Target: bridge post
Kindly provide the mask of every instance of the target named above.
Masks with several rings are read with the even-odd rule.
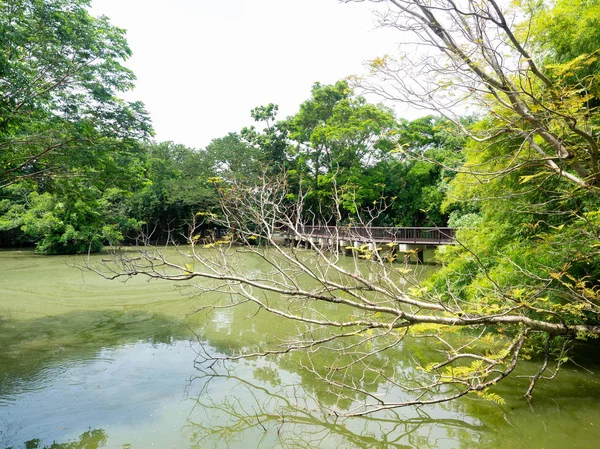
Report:
[[[339,254],[340,247],[339,245],[339,241],[337,237],[331,237],[325,239],[327,244],[330,251],[337,255]]]
[[[340,252],[344,255],[349,255],[351,252],[352,251],[346,248],[350,245],[350,242],[346,240],[340,240],[339,242],[339,246]]]

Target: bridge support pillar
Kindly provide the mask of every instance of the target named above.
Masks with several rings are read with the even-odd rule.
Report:
[[[352,250],[348,249],[348,246],[350,246],[350,242],[347,240],[340,240],[340,246],[339,248],[341,253],[345,256],[347,256],[351,254],[352,252]]]
[[[302,246],[303,242],[300,236],[292,236],[290,240],[290,244],[292,247],[296,247],[298,248]]]
[[[344,254],[347,255],[351,256],[356,257],[359,253],[357,249],[361,246],[361,243],[357,241],[351,241],[346,241],[347,245],[344,246]],[[348,249],[345,248],[350,248]]]
[[[330,238],[325,238],[325,243],[327,246],[329,251],[330,251],[336,254],[339,254],[339,249],[340,245],[339,244],[339,240],[335,237],[328,237]]]

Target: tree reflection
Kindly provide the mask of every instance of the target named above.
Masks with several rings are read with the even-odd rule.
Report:
[[[304,392],[313,396],[321,406],[328,409],[327,413],[353,415],[362,412],[365,408],[376,409],[382,403],[380,398],[395,402],[419,401],[427,394],[453,394],[459,390],[455,386],[431,382],[425,390],[421,382],[428,364],[443,360],[439,341],[432,337],[427,340],[407,336],[406,330],[375,329],[339,338],[329,330],[321,331],[300,325],[277,327],[276,322],[268,315],[252,309],[251,305],[231,308],[226,305],[214,308],[220,315],[227,311],[227,341],[233,342],[227,346],[223,343],[225,339],[218,320],[209,321],[198,335],[199,351],[197,366],[214,363],[227,365],[245,358],[252,363],[260,363],[261,356],[267,356],[269,361],[276,361],[277,367],[298,376]],[[446,341],[457,341],[462,345],[474,339],[465,333],[446,337]],[[318,340],[324,342],[318,345],[297,343],[298,350],[287,351],[288,344]],[[251,314],[257,330],[268,330],[268,332],[248,332],[248,318]],[[255,354],[253,359],[247,354]]]
[[[0,375],[0,391],[2,395],[8,395],[18,390],[19,386],[36,378],[53,367],[61,367],[70,360],[88,360],[93,358],[105,347],[117,347],[141,341],[147,341],[154,344],[170,344],[174,341],[186,339],[189,333],[183,322],[161,314],[132,309],[124,311],[113,310],[101,311],[74,311],[60,315],[43,317],[15,322],[0,329],[0,366],[4,375]]]
[[[248,448],[251,441],[253,447],[283,447],[306,448],[322,447],[399,448],[435,448],[444,447],[444,441],[455,448],[457,439],[463,447],[479,447],[486,438],[488,428],[478,420],[467,416],[462,419],[455,419],[447,416],[457,416],[456,409],[449,414],[448,405],[436,407],[434,416],[422,408],[374,414],[363,417],[345,417],[331,413],[318,405],[322,402],[313,393],[299,385],[297,376],[268,364],[241,364],[234,368],[218,370],[213,366],[202,370],[197,380],[204,383],[204,389],[197,398],[195,407],[187,421],[186,428],[192,441],[201,448],[219,442],[228,446],[237,446],[242,440]],[[249,369],[253,370],[252,376],[245,373]],[[227,395],[218,394],[226,389]]]
[[[94,430],[90,430],[85,432],[80,435],[78,441],[74,441],[63,443],[58,443],[54,442],[50,445],[41,446],[42,443],[40,439],[36,439],[30,440],[24,443],[25,449],[98,449],[106,446],[108,437],[103,429],[96,429]]]

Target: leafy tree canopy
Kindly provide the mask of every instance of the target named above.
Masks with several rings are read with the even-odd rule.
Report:
[[[143,177],[142,150],[138,141],[149,137],[152,132],[149,120],[142,104],[125,102],[117,96],[132,88],[135,77],[122,63],[132,54],[125,39],[125,31],[113,26],[106,17],[95,18],[88,13],[89,2],[85,0],[9,0],[0,3],[0,196],[0,230],[9,232],[10,238],[36,242],[41,253],[57,253],[96,250],[105,242],[117,242],[127,230],[137,225],[122,204],[132,190],[139,187]]]
[[[124,30],[114,27],[106,17],[94,18],[87,12],[88,0],[9,0],[0,3],[0,146],[0,186],[9,184],[23,178],[38,178],[65,171],[73,158],[84,157],[88,148],[93,147],[100,138],[137,139],[147,137],[151,132],[148,117],[141,103],[128,103],[118,98],[118,93],[131,89],[135,78],[132,72],[121,64],[132,54],[126,42]]]

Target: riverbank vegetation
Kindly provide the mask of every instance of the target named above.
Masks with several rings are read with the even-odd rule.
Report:
[[[368,76],[313,86],[311,95],[291,117],[279,118],[274,103],[250,111],[256,125],[214,139],[205,149],[193,149],[171,142],[153,143],[151,124],[141,103],[127,103],[117,96],[132,86],[134,75],[122,65],[130,53],[123,32],[103,18],[90,17],[85,0],[35,2],[24,0],[0,4],[2,27],[0,121],[0,244],[13,246],[34,245],[41,254],[99,251],[103,246],[140,242],[188,242],[192,263],[176,264],[151,251],[144,257],[93,268],[107,276],[145,275],[173,280],[199,278],[221,280],[207,288],[232,295],[231,305],[253,303],[258,309],[284,317],[299,326],[297,339],[237,357],[304,351],[303,366],[350,401],[362,400],[352,413],[359,414],[402,406],[441,402],[471,393],[500,401],[489,388],[512,373],[521,357],[540,356],[540,371],[531,374],[527,397],[544,374],[571,360],[568,350],[574,343],[600,336],[600,257],[598,67],[600,4],[596,1],[517,2],[509,8],[494,1],[388,1],[389,12],[379,17],[380,25],[413,35],[418,44],[402,55],[387,55],[370,62]],[[355,268],[342,267],[339,254],[313,245],[313,256],[279,246],[278,235],[284,230],[300,236],[303,223],[343,226],[458,226],[457,243],[439,255],[444,267],[425,283],[404,291],[397,286],[411,281],[409,267],[392,262],[395,254],[367,247],[354,249]],[[381,363],[381,353],[399,347],[407,334],[440,346],[441,359],[424,363],[422,378],[404,379],[397,367]],[[388,100],[408,102],[436,113],[413,121],[401,120],[385,105],[369,103],[359,92],[375,93]],[[235,265],[235,253],[251,251],[271,264],[271,272],[248,275]],[[383,380],[387,387],[402,390],[401,401],[382,401],[370,388]],[[229,228],[229,237],[207,243],[207,227]],[[332,361],[324,371],[309,361],[327,352]],[[346,320],[327,318],[329,306],[348,311]],[[453,336],[456,328],[468,328],[469,341]],[[269,250],[250,245],[261,239],[270,243]],[[249,246],[233,247],[233,239]]]

